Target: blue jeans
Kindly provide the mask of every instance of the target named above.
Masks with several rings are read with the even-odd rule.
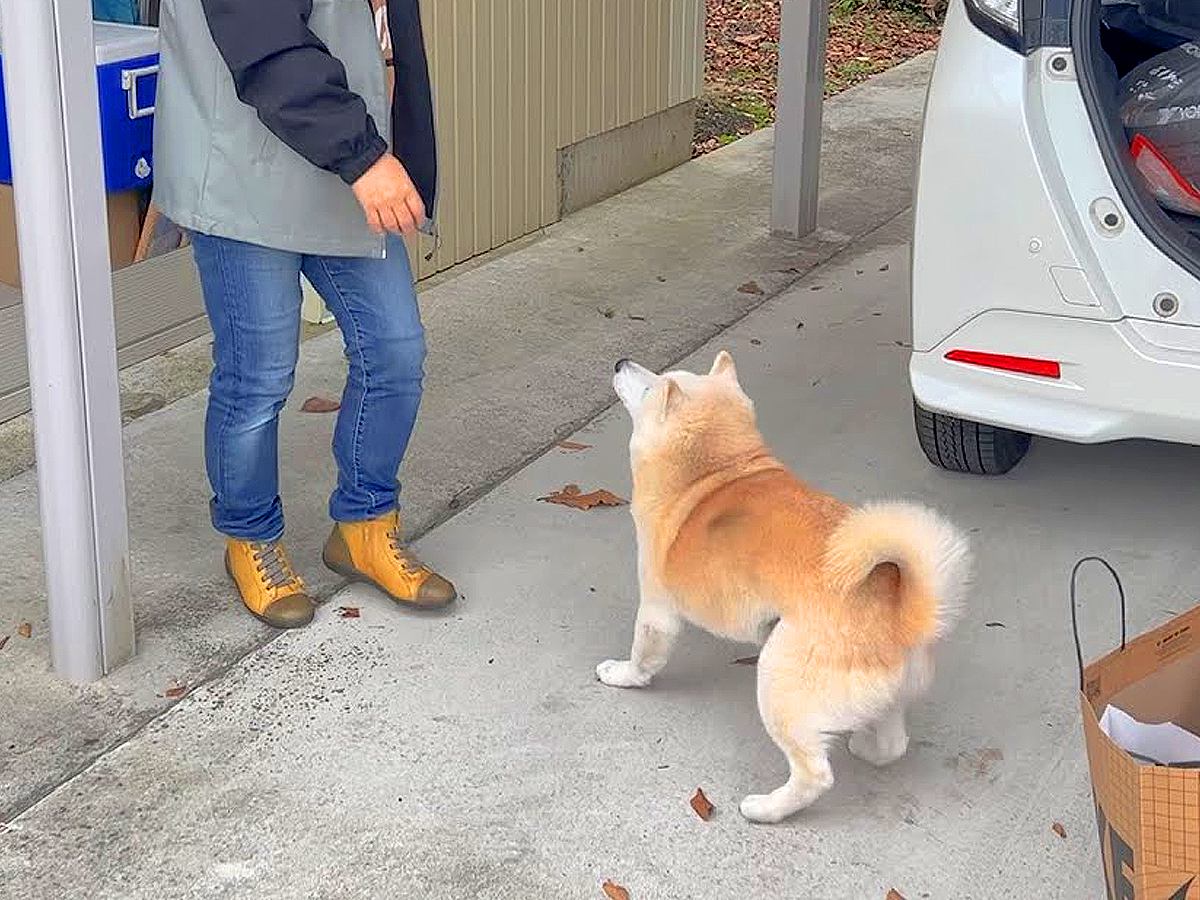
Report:
[[[310,256],[194,233],[194,250],[214,339],[214,357],[205,434],[206,467],[214,496],[211,509],[214,526],[229,537],[253,541],[275,541],[283,534],[284,522],[278,475],[278,417],[293,387],[300,340],[301,273],[312,283],[334,315],[344,337],[350,370],[333,435],[333,452],[339,475],[329,506],[331,517],[340,523],[381,517],[398,506],[397,473],[415,422],[422,393],[425,340],[408,259],[402,240],[389,238],[386,259]]]

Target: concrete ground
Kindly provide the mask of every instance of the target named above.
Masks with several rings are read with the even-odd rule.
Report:
[[[35,528],[7,527],[0,535],[5,570],[0,622],[33,620],[36,638],[0,650],[0,845],[0,884],[17,897],[253,897],[594,898],[609,877],[640,898],[787,896],[832,900],[883,897],[891,887],[910,898],[1090,898],[1100,894],[1093,821],[1076,704],[1064,576],[1081,553],[1104,552],[1125,574],[1135,631],[1188,603],[1199,572],[1193,542],[1197,449],[1139,444],[1086,448],[1041,443],[1008,479],[957,478],[930,468],[914,446],[906,381],[907,178],[926,59],[831,102],[824,232],[797,248],[763,233],[770,135],[754,137],[562,223],[541,242],[440,285],[425,298],[434,344],[429,402],[408,473],[413,522],[429,530],[417,550],[456,578],[464,600],[446,616],[410,616],[355,588],[324,605],[313,628],[270,641],[230,604],[202,518],[197,397],[146,417],[128,431],[142,656],[95,688],[66,689],[46,674]],[[944,650],[934,694],[914,712],[911,756],[883,773],[836,753],[837,787],[812,810],[779,827],[750,827],[735,811],[742,794],[778,785],[786,767],[756,720],[752,668],[731,663],[754,650],[689,633],[659,683],[645,692],[616,692],[593,681],[594,663],[626,652],[636,593],[627,510],[571,511],[535,499],[569,482],[628,493],[623,412],[604,411],[573,438],[591,449],[563,452],[553,442],[611,402],[610,361],[625,354],[662,367],[720,333],[685,363],[706,367],[717,346],[732,349],[770,442],[804,477],[851,500],[908,495],[938,506],[973,535],[980,563],[967,616]],[[319,546],[328,420],[289,415],[284,462],[297,556],[311,563]],[[337,386],[336,341],[322,337],[308,343],[300,395]],[[1087,581],[1084,640],[1093,653],[1108,645],[1114,625],[1103,582]],[[0,487],[11,522],[34,523],[34,483],[26,475]],[[701,823],[686,804],[697,785],[717,804],[714,820]],[[162,694],[174,680],[194,689],[173,706]],[[738,292],[751,279],[764,294]]]

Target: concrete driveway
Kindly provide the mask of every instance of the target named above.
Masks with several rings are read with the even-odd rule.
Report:
[[[441,617],[405,616],[365,589],[347,591],[323,608],[313,629],[279,639],[198,691],[19,818],[0,847],[0,869],[9,897],[227,897],[599,898],[605,878],[625,885],[633,898],[799,897],[826,900],[882,899],[892,887],[908,898],[1081,900],[1101,896],[1091,803],[1077,712],[1065,575],[1078,555],[1101,552],[1122,570],[1131,599],[1131,629],[1141,629],[1192,602],[1197,582],[1195,449],[1138,444],[1088,448],[1038,443],[1025,464],[1004,480],[953,477],[930,468],[914,446],[905,373],[907,222],[901,217],[849,248],[685,362],[705,368],[718,347],[732,349],[771,443],[804,477],[851,500],[905,495],[937,505],[973,535],[979,574],[965,619],[940,656],[940,676],[930,699],[914,711],[910,757],[882,772],[835,752],[836,788],[812,809],[780,827],[750,826],[735,811],[742,794],[778,785],[786,767],[756,719],[753,668],[732,663],[754,650],[689,633],[658,684],[643,693],[608,690],[592,680],[595,662],[626,651],[635,600],[631,526],[625,509],[579,512],[536,502],[536,497],[570,482],[628,493],[623,412],[608,411],[574,438],[590,450],[552,450],[421,541],[419,552],[455,575],[465,597],[455,612]],[[1091,656],[1111,645],[1116,623],[1107,585],[1085,582],[1084,638]],[[687,804],[697,786],[715,802],[715,818],[702,823]],[[358,619],[338,615],[346,605],[361,609]]]

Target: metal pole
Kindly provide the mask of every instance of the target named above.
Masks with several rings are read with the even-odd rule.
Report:
[[[814,231],[817,224],[824,80],[828,26],[829,0],[781,0],[781,30],[777,87],[771,227],[773,232],[793,238],[800,238]]]
[[[133,655],[133,637],[117,362],[90,0],[0,0],[0,12],[25,324],[37,454],[39,494],[53,664],[58,674],[77,683],[95,680]]]

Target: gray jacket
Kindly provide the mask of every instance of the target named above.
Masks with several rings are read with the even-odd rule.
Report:
[[[168,218],[187,229],[278,249],[324,255],[383,257],[384,240],[370,231],[360,206],[343,177],[315,165],[269,130],[254,108],[240,99],[230,68],[215,43],[201,0],[163,0],[160,15],[160,70],[155,113],[155,203]],[[311,11],[302,25],[344,68],[348,90],[362,99],[379,135],[391,133],[383,63],[374,21],[367,0],[311,0]]]

